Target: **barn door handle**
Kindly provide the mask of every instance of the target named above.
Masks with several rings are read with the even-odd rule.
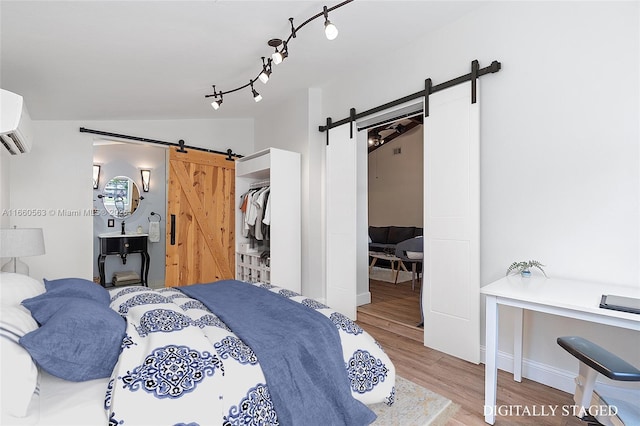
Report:
[[[175,215],[171,214],[170,219],[170,243],[171,245],[175,245]]]

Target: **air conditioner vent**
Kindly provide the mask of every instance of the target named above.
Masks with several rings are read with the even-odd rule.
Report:
[[[2,89],[0,89],[0,140],[5,148],[9,151],[11,155],[17,155],[29,152],[31,148],[31,142],[32,133],[30,117],[24,104],[22,96],[16,94]]]
[[[13,156],[18,154],[27,152],[22,142],[13,132],[9,134],[0,136],[2,139],[2,143],[9,151]]]
[[[14,150],[14,145],[9,143],[9,141],[7,140],[5,140],[5,136],[0,135],[0,141],[1,141],[3,146],[8,150],[11,155],[16,155],[19,153]]]

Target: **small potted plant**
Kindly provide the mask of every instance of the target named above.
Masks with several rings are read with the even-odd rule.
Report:
[[[516,273],[520,273],[522,277],[531,277],[531,272],[530,268],[536,268],[540,270],[544,275],[544,276],[548,278],[545,272],[542,267],[546,266],[535,260],[525,261],[515,262],[510,265],[506,272],[505,276]]]

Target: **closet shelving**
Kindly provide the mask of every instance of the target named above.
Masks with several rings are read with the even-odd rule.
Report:
[[[301,220],[300,153],[274,148],[269,148],[236,160],[236,279],[251,282],[265,282],[297,292],[301,292]],[[270,239],[261,241],[243,236],[243,226],[242,213],[240,209],[241,196],[251,189],[262,187],[269,185],[269,199],[271,212]],[[269,251],[269,256],[262,255],[265,251]]]

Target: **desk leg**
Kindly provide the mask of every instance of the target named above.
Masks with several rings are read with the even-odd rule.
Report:
[[[485,422],[493,425],[495,421],[496,398],[497,392],[497,359],[498,337],[498,313],[497,300],[496,296],[486,295],[486,338],[485,383],[485,401],[484,410]]]
[[[514,326],[514,363],[513,367],[514,381],[521,382],[522,374],[522,363],[523,341],[523,320],[524,310],[521,308],[516,308],[517,311],[515,315]]]

